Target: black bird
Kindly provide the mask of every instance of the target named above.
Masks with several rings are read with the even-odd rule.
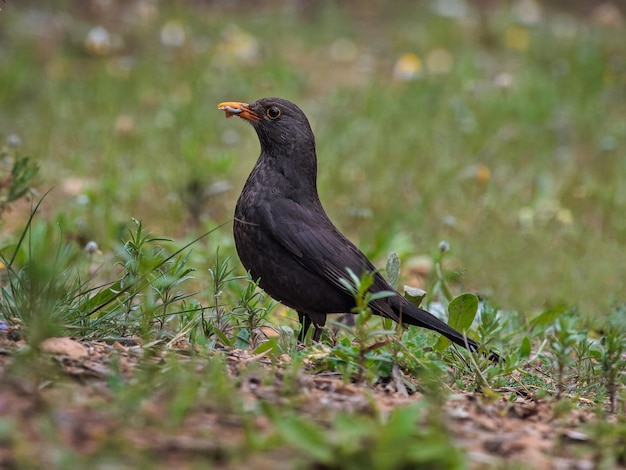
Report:
[[[281,98],[263,98],[252,103],[226,102],[217,105],[229,117],[237,116],[249,122],[257,132],[261,147],[261,153],[237,201],[234,218],[234,237],[237,251],[242,263],[251,275],[270,296],[297,311],[302,324],[301,339],[313,323],[315,329],[313,340],[319,340],[328,313],[350,313],[355,306],[354,297],[340,280],[349,278],[347,267],[360,277],[364,271],[375,273],[371,292],[393,291],[396,295],[371,302],[372,313],[404,323],[434,330],[459,345],[475,350],[479,345],[425,310],[415,307],[389,285],[366,256],[335,227],[322,207],[317,190],[317,161],[314,136],[306,116],[295,104]]]

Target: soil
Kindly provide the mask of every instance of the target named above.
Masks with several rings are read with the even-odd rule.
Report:
[[[0,422],[13,424],[16,429],[9,438],[0,430],[0,468],[17,468],[24,458],[23,453],[37,448],[36,462],[44,467],[52,460],[59,445],[83,456],[101,452],[114,445],[148,454],[162,462],[164,468],[186,468],[188,462],[200,458],[216,462],[220,468],[235,468],[231,457],[245,442],[246,425],[230,411],[202,407],[190,410],[179,425],[162,424],[168,399],[160,393],[149,393],[141,407],[142,422],[129,426],[118,413],[107,411],[106,404],[114,394],[111,378],[112,366],[128,381],[132,380],[141,364],[147,361],[159,367],[165,361],[157,356],[146,358],[138,341],[129,340],[112,342],[77,341],[70,338],[50,338],[41,345],[46,364],[56,364],[57,376],[37,381],[31,377],[47,375],[31,369],[20,377],[15,351],[26,346],[22,340],[14,340],[5,333],[0,345]],[[535,469],[596,469],[593,452],[593,436],[589,436],[584,426],[596,419],[589,402],[578,400],[572,407],[560,412],[552,399],[538,399],[529,389],[521,387],[482,393],[452,390],[443,406],[445,426],[451,431],[458,446],[466,451],[470,468],[503,468],[512,464]],[[304,369],[297,379],[299,412],[320,423],[339,410],[354,413],[371,413],[373,398],[381,416],[425,398],[419,393],[408,393],[401,380],[375,385],[348,383],[335,373],[311,374]],[[255,356],[244,350],[223,351],[228,374],[237,384],[246,409],[257,410],[261,402],[278,403],[282,400],[280,364],[272,364],[264,354]],[[280,451],[256,452],[246,457],[246,466],[253,468],[291,468],[288,448]],[[256,370],[273,369],[277,383],[268,385],[247,370],[253,363]],[[271,433],[272,427],[260,413],[254,417],[254,427],[258,433]],[[42,429],[41,421],[44,416],[51,417],[56,426],[52,435]],[[206,438],[209,428],[214,428],[213,439]]]

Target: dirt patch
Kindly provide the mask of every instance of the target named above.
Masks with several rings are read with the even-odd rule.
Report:
[[[32,362],[47,369],[47,373],[38,372],[39,380],[33,380],[33,371],[19,375],[19,359],[13,353],[26,345],[5,338],[0,345],[3,372],[0,384],[0,420],[10,432],[0,438],[0,466],[7,469],[26,462],[44,466],[54,461],[59,447],[69,450],[86,459],[123,448],[135,455],[126,462],[134,465],[147,459],[165,468],[174,465],[182,469],[191,462],[208,460],[225,468],[254,464],[255,468],[288,468],[293,449],[286,447],[257,452],[252,449],[242,453],[250,441],[248,433],[271,436],[274,430],[268,419],[258,414],[242,415],[240,411],[197,399],[200,407],[191,402],[177,423],[170,420],[173,396],[165,390],[147,389],[143,397],[120,397],[118,380],[135,381],[151,367],[155,373],[169,365],[158,353],[150,357],[137,345],[73,340],[68,338],[48,340],[43,348],[48,351]],[[523,389],[507,389],[491,395],[460,391],[449,394],[443,407],[445,426],[453,433],[456,444],[466,452],[471,468],[497,467],[514,463],[536,469],[569,468],[594,468],[590,446],[592,438],[580,427],[594,419],[594,413],[582,402],[561,416],[554,414],[554,403],[534,397]],[[295,412],[319,423],[329,423],[337,412],[386,416],[396,409],[424,400],[420,393],[410,394],[393,383],[372,385],[350,383],[333,373],[298,373],[296,377],[287,377],[290,372],[262,355],[255,356],[247,351],[233,350],[219,353],[245,410],[257,410],[265,404],[293,407]],[[295,382],[296,396],[285,397],[286,380]],[[124,417],[124,399],[134,408]],[[27,458],[23,453],[38,448],[37,455]],[[180,353],[180,361],[188,361],[188,353]],[[276,377],[268,383],[267,375]]]

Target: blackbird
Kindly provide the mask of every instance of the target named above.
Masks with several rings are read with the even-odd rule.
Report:
[[[479,345],[425,310],[415,307],[389,285],[366,256],[337,229],[327,215],[319,199],[317,188],[317,160],[314,135],[305,114],[294,104],[281,98],[263,98],[252,103],[224,102],[217,107],[225,112],[227,118],[237,116],[249,122],[254,128],[260,141],[261,153],[244,186],[236,205],[233,231],[237,251],[242,263],[265,292],[275,299],[297,311],[302,324],[301,339],[312,324],[315,329],[313,339],[318,342],[328,313],[350,313],[355,306],[354,296],[340,280],[349,278],[348,268],[360,277],[364,271],[374,273],[370,292],[391,291],[393,296],[374,300],[370,305],[373,313],[403,323],[434,330],[458,345],[477,351]]]

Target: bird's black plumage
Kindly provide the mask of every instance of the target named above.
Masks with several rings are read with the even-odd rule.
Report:
[[[376,270],[368,258],[335,227],[324,211],[317,192],[317,161],[314,136],[306,116],[295,104],[281,98],[262,98],[250,104],[230,102],[220,104],[219,108],[225,111],[227,117],[238,116],[250,122],[257,133],[261,146],[261,153],[245,184],[236,206],[234,221],[234,237],[239,257],[254,279],[260,279],[260,285],[270,296],[297,311],[303,324],[303,335],[312,323],[315,327],[314,340],[319,338],[328,313],[349,313],[355,305],[354,297],[339,280],[348,278],[347,267],[359,277],[365,270],[375,274],[371,292],[395,291]],[[478,344],[426,311],[413,306],[396,291],[396,295],[374,301],[371,307],[375,314],[400,322],[434,330],[459,345],[477,350]]]

